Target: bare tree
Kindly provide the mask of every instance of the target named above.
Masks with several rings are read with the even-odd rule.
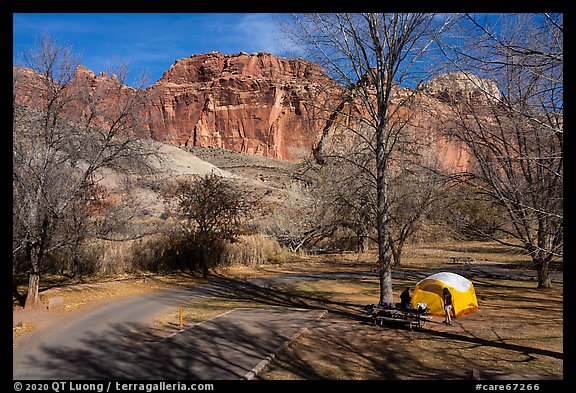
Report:
[[[253,223],[257,231],[264,233],[273,237],[283,246],[288,248],[292,252],[298,252],[304,249],[309,249],[315,247],[319,241],[323,239],[330,230],[324,222],[318,220],[318,202],[310,197],[308,200],[301,200],[298,204],[288,202],[274,208],[272,212]]]
[[[250,205],[242,192],[229,181],[213,173],[204,176],[180,181],[175,190],[167,194],[167,204],[169,213],[179,224],[186,237],[190,249],[200,248],[203,276],[207,278],[209,269],[209,253],[215,242],[221,240],[233,240],[241,233],[243,220],[250,215]]]
[[[334,108],[326,108],[329,116],[321,139],[316,146],[315,155],[318,163],[322,163],[332,155],[324,148],[326,138],[338,128],[351,137],[361,142],[363,148],[358,157],[339,153],[338,158],[358,167],[373,184],[374,213],[378,251],[378,267],[380,286],[380,302],[393,303],[391,267],[389,188],[392,157],[404,133],[405,123],[398,114],[403,103],[398,102],[394,106],[392,101],[397,86],[414,74],[418,60],[428,49],[434,37],[450,24],[450,19],[436,20],[433,14],[367,14],[316,14],[296,15],[292,18],[289,29],[291,36],[306,52],[309,57],[321,65],[341,83],[343,95],[340,105]]]
[[[502,15],[498,20],[482,19],[475,15],[466,15],[460,24],[470,41],[462,49],[443,43],[447,56],[464,71],[474,71],[492,80],[500,88],[496,92],[477,86],[476,90],[483,96],[482,105],[472,98],[451,104],[453,123],[447,125],[447,130],[465,143],[477,162],[476,169],[462,176],[480,192],[490,197],[492,201],[507,210],[510,226],[499,226],[495,239],[506,244],[523,249],[529,254],[538,272],[538,288],[547,288],[552,285],[548,269],[549,262],[554,258],[562,256],[563,244],[563,18],[561,14],[546,14],[540,15],[522,14],[518,15]],[[520,242],[510,242],[510,237]]]
[[[374,181],[375,159],[369,152],[364,141],[353,138],[332,138],[324,140],[324,161],[322,165],[313,168],[317,173],[313,189],[315,198],[320,201],[321,209],[319,224],[348,228],[356,233],[358,252],[366,251],[371,240],[377,245],[376,211],[376,185]],[[404,135],[398,136],[396,153],[390,155],[389,181],[387,206],[388,214],[387,234],[394,266],[400,264],[404,245],[418,230],[421,223],[445,191],[445,178],[439,174],[437,158],[419,138],[419,128],[412,126],[409,115],[401,124],[407,123]]]
[[[344,227],[356,234],[356,251],[360,253],[368,251],[370,240],[376,241],[373,235],[375,231],[375,203],[372,177],[367,177],[364,171],[344,160],[340,160],[335,156],[331,159],[325,159],[323,165],[316,169],[318,174],[313,192],[316,199],[320,201],[320,214],[315,215],[321,217],[320,223],[327,227]]]
[[[139,114],[143,96],[125,87],[122,78],[105,82],[107,94],[101,94],[95,79],[83,79],[77,74],[78,62],[70,46],[60,43],[49,35],[43,35],[38,38],[34,47],[23,56],[26,69],[16,68],[13,137],[13,204],[15,249],[21,250],[29,270],[29,281],[26,308],[39,305],[39,284],[41,275],[46,269],[45,256],[52,251],[75,242],[86,234],[80,221],[90,216],[83,213],[94,199],[105,168],[113,168],[128,171],[146,166],[146,158],[150,153],[134,135],[139,127]],[[75,218],[78,232],[68,237],[62,229],[69,218]]]
[[[389,230],[390,244],[393,257],[394,266],[400,265],[402,260],[402,252],[407,241],[418,232],[423,222],[443,198],[446,191],[446,183],[443,177],[436,171],[425,167],[422,162],[410,167],[401,166],[391,182],[390,193],[390,221]]]

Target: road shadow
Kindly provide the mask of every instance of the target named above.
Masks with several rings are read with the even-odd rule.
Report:
[[[332,300],[329,293],[316,292],[312,295],[307,291],[301,290],[294,288],[285,289],[273,283],[268,283],[264,284],[260,283],[241,282],[220,277],[220,281],[228,283],[225,285],[234,287],[234,291],[220,294],[220,297],[229,300],[240,301],[244,301],[264,306],[291,308],[297,308],[313,310],[325,310],[334,315],[339,315],[350,319],[364,322],[368,322],[369,320],[365,312],[365,304],[361,304]],[[322,274],[317,276],[308,276],[310,280],[326,279],[326,275]]]
[[[230,313],[198,325],[190,327],[168,337],[162,331],[136,324],[119,324],[112,326],[106,333],[90,336],[68,346],[56,347],[45,345],[37,356],[29,356],[23,365],[29,376],[14,376],[18,379],[81,379],[100,380],[104,379],[125,380],[239,380],[268,355],[276,350],[303,327],[315,323],[319,313],[309,316],[298,310],[269,312],[265,310],[238,309],[241,316],[232,317]]]
[[[330,293],[312,293],[293,287],[282,287],[283,281],[265,280],[241,281],[215,276],[215,282],[198,288],[168,291],[164,295],[166,302],[187,301],[216,297],[230,300],[245,301],[278,311],[288,309],[329,310],[330,319],[320,321],[321,326],[309,330],[314,346],[308,341],[299,342],[297,351],[282,351],[274,361],[275,366],[287,369],[298,378],[313,380],[362,378],[369,379],[470,379],[469,370],[481,366],[472,360],[466,369],[448,370],[442,359],[447,359],[454,364],[462,362],[450,348],[434,349],[439,364],[426,362],[404,347],[413,340],[449,340],[470,346],[491,347],[524,355],[524,361],[529,361],[538,355],[563,360],[563,353],[477,337],[469,331],[457,332],[437,330],[433,326],[414,332],[402,327],[381,329],[374,326],[364,311],[365,305],[330,299]],[[166,339],[165,334],[146,326],[137,324],[115,324],[104,334],[92,335],[76,343],[60,347],[45,345],[37,355],[28,357],[24,366],[34,379],[140,379],[144,380],[187,379],[239,379],[287,338],[288,334],[271,336],[263,333],[271,329],[270,323],[254,320],[242,325],[226,323],[223,317],[215,330],[208,324],[200,324],[188,330],[193,336],[182,334]],[[329,275],[307,275],[310,280],[337,278],[337,274]],[[252,366],[246,365],[242,359],[247,357],[254,360]],[[494,364],[498,364],[498,356],[494,355]],[[314,351],[314,360],[308,355]],[[357,274],[357,279],[366,274]]]

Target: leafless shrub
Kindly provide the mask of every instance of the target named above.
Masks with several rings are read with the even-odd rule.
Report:
[[[244,220],[250,215],[251,206],[246,195],[230,181],[219,176],[213,172],[202,177],[198,176],[193,178],[180,180],[176,188],[165,195],[167,210],[169,214],[180,227],[182,235],[187,239],[189,250],[199,250],[203,275],[207,278],[210,262],[209,257],[211,250],[217,242],[226,240],[233,241],[242,233]]]

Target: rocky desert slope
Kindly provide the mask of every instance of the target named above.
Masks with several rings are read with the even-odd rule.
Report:
[[[215,173],[227,179],[246,191],[263,206],[271,206],[290,205],[305,197],[299,192],[303,184],[295,175],[300,172],[301,164],[293,162],[252,155],[219,148],[206,148],[200,147],[186,148],[150,140],[147,148],[156,153],[149,159],[155,171],[153,174],[132,176],[129,187],[133,205],[138,213],[156,217],[161,216],[165,210],[162,194],[165,189],[175,185],[177,181],[196,175],[202,176],[211,173]],[[108,170],[99,184],[106,187],[113,194],[126,194],[123,174]]]

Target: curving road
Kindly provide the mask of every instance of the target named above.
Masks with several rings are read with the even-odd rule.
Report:
[[[13,379],[240,379],[297,332],[315,322],[320,315],[320,310],[304,310],[293,307],[255,310],[238,309],[182,331],[166,340],[158,336],[151,326],[154,316],[174,307],[190,305],[212,297],[229,295],[234,291],[279,283],[320,279],[319,275],[290,275],[285,277],[274,277],[243,282],[232,281],[187,288],[181,288],[139,295],[94,306],[81,311],[59,315],[49,326],[39,328],[17,346],[13,351]],[[342,275],[326,275],[336,278]]]

